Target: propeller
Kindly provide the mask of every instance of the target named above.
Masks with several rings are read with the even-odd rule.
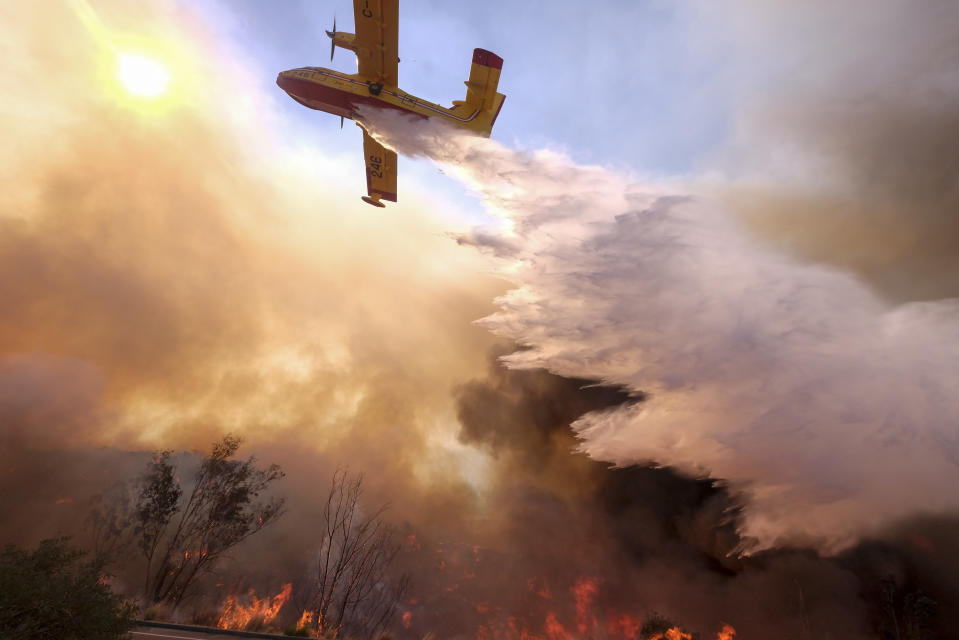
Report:
[[[326,30],[326,34],[331,38],[331,53],[330,60],[333,61],[334,57],[335,49],[336,45],[335,40],[336,32],[336,17],[334,13],[333,27],[333,31]]]

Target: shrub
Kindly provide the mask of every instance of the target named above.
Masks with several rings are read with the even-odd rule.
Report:
[[[101,564],[85,560],[85,553],[70,546],[66,538],[43,541],[35,550],[26,550],[10,545],[0,551],[0,637],[11,640],[44,640],[52,638],[63,640],[115,640],[124,637],[133,626],[136,607],[111,591]]]

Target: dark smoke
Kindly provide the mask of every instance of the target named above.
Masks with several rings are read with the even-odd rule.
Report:
[[[639,399],[624,391],[597,385],[588,380],[563,378],[557,376],[524,374],[498,365],[498,358],[510,354],[514,349],[503,347],[492,350],[489,377],[484,380],[473,380],[459,387],[455,392],[460,429],[459,437],[465,443],[484,446],[495,455],[500,453],[522,457],[522,462],[542,467],[553,454],[566,457],[567,453],[554,444],[569,444],[569,433],[564,427],[585,413],[617,406]]]
[[[946,615],[958,592],[946,571],[930,571],[902,533],[891,534],[881,543],[865,542],[839,558],[825,558],[809,548],[774,549],[744,559],[735,556],[743,541],[737,531],[741,505],[722,483],[652,466],[613,468],[571,452],[576,442],[569,427],[578,412],[600,410],[627,402],[643,401],[617,390],[599,388],[587,381],[561,378],[539,370],[506,370],[496,359],[507,350],[493,350],[488,377],[463,385],[456,391],[462,438],[489,448],[495,455],[496,472],[485,507],[490,520],[501,525],[485,539],[493,541],[466,564],[477,577],[438,583],[462,596],[458,607],[456,598],[437,599],[413,608],[415,622],[423,613],[433,625],[447,619],[458,621],[447,630],[451,638],[463,633],[462,622],[471,618],[468,606],[500,594],[494,601],[504,629],[511,616],[524,621],[536,634],[551,605],[567,631],[576,632],[575,598],[570,593],[583,578],[594,579],[598,587],[592,616],[624,612],[643,618],[655,611],[710,638],[727,621],[744,637],[819,637],[872,638],[894,612],[901,618],[911,602],[924,593],[934,605],[925,621],[943,637],[949,637],[951,614]],[[920,530],[935,533],[943,551],[955,547],[943,533],[951,527],[946,520],[931,519]],[[879,543],[885,551],[886,563],[865,561]],[[548,586],[552,598],[547,605],[534,593]],[[496,618],[478,616],[480,625]],[[435,576],[415,584],[433,584]],[[594,633],[605,623],[596,619]]]

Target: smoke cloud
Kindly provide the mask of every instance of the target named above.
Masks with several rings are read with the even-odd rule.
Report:
[[[271,98],[260,94],[239,65],[225,65],[198,20],[165,4],[97,2],[95,20],[77,1],[53,6],[11,5],[0,8],[0,37],[13,51],[0,83],[6,142],[0,150],[0,402],[0,465],[7,485],[25,488],[2,496],[6,540],[26,543],[52,533],[46,511],[80,504],[98,488],[74,479],[96,465],[90,448],[204,450],[228,431],[271,453],[278,462],[311,452],[331,465],[344,461],[357,471],[376,470],[366,482],[373,496],[396,490],[410,509],[428,509],[412,496],[434,493],[437,501],[457,502],[468,483],[462,476],[477,458],[459,443],[451,389],[484,369],[491,336],[469,322],[487,313],[504,284],[481,273],[482,262],[458,249],[443,234],[450,223],[413,194],[387,214],[375,215],[358,198],[339,158],[308,151],[281,136]],[[170,92],[150,103],[130,97],[113,76],[117,49],[149,52],[170,67]],[[138,464],[117,464],[116,474],[91,476],[108,483],[126,477]],[[326,468],[302,483],[315,492],[328,481]],[[58,469],[53,475],[28,471],[33,467]]]

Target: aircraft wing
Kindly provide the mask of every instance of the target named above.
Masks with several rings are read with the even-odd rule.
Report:
[[[370,136],[367,132],[363,129],[363,140],[368,192],[368,196],[378,203],[380,199],[389,201],[396,202],[397,182],[397,154],[393,151],[387,149]]]
[[[373,81],[397,87],[398,49],[398,0],[354,0],[355,39],[359,75]]]

